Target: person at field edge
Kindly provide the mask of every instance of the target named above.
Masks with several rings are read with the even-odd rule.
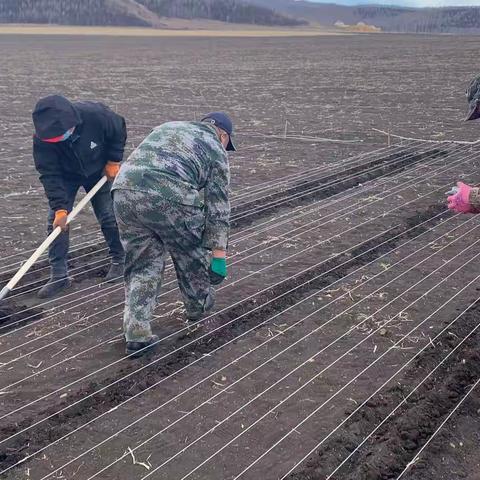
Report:
[[[39,290],[39,298],[50,298],[70,287],[72,282],[68,275],[67,260],[69,245],[69,234],[66,222],[68,213],[72,210],[76,195],[81,186],[88,192],[105,174],[109,180],[90,201],[109,249],[111,264],[105,279],[111,283],[122,278],[123,272],[124,255],[114,214],[110,190],[111,184],[119,170],[124,151],[127,135],[125,119],[100,103],[88,101],[72,102],[60,95],[52,95],[38,100],[32,115],[35,131],[33,139],[33,158],[47,197],[49,205],[47,232],[51,233],[55,227],[61,227],[62,232],[49,248],[48,256],[51,270],[50,280]]]
[[[480,186],[471,186],[461,182],[457,182],[457,187],[454,188],[451,195],[447,198],[449,209],[457,213],[480,213]],[[480,118],[480,74],[470,82],[470,83],[466,91],[466,95],[468,104],[468,111],[465,121],[475,120]]]
[[[226,252],[228,243],[230,210],[229,195],[229,166],[227,152],[236,150],[232,141],[233,123],[225,113],[215,112],[209,114],[199,122],[179,121],[162,124],[153,130],[124,163],[112,187],[114,208],[125,253],[125,293],[124,330],[127,354],[134,358],[154,349],[159,337],[152,334],[150,323],[161,285],[167,252],[172,258],[188,321],[198,321],[215,303],[214,286],[219,285],[227,276]]]

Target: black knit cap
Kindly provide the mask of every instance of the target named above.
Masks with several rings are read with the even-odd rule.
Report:
[[[49,139],[63,135],[66,131],[76,126],[81,123],[81,119],[77,111],[71,102],[61,95],[50,95],[39,100],[36,105],[32,115],[36,136],[41,139]]]

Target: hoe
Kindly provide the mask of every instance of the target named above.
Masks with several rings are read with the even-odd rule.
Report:
[[[61,233],[61,228],[57,227],[43,242],[35,251],[27,261],[22,266],[9,282],[3,288],[0,292],[0,301],[6,298],[8,295],[20,280],[38,259]],[[80,212],[106,182],[108,178],[104,175],[89,192],[77,205],[67,217],[67,224],[71,223]]]

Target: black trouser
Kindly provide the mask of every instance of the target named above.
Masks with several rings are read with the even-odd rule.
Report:
[[[110,253],[113,262],[118,263],[123,263],[124,259],[124,252],[119,237],[118,229],[113,210],[113,204],[110,192],[111,186],[111,182],[107,182],[95,195],[91,201],[94,212],[99,223]],[[67,276],[67,258],[69,247],[69,232],[61,233],[49,248],[49,258],[52,278],[61,278]],[[64,183],[68,199],[67,209],[70,213],[73,207],[76,195],[80,187],[83,187],[87,193],[91,190],[96,183],[101,179],[102,173],[85,179],[64,179]],[[48,224],[47,231],[50,235],[53,229],[53,223],[55,212],[50,209],[48,213]]]

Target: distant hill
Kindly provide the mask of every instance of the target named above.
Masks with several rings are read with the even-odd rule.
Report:
[[[255,5],[239,0],[0,0],[0,23],[39,23],[81,25],[111,25],[157,27],[164,26],[160,17],[172,17],[192,19],[197,18],[222,21],[234,23],[242,23],[277,26],[293,26],[305,24],[306,21],[287,16],[262,5]]]
[[[443,33],[480,33],[480,7],[459,7],[425,8],[420,9],[384,6],[380,5],[350,6],[309,2],[302,0],[249,0],[257,5],[269,8],[274,8],[278,11],[298,18],[302,18],[325,25],[332,25],[336,22],[343,22],[347,24],[354,24],[361,22],[379,27],[388,32]]]
[[[137,0],[159,16],[165,17],[188,18],[188,19],[199,18],[229,22],[265,25],[290,26],[302,25],[308,23],[307,21],[293,18],[276,12],[273,8],[262,6],[254,5],[241,0]]]

